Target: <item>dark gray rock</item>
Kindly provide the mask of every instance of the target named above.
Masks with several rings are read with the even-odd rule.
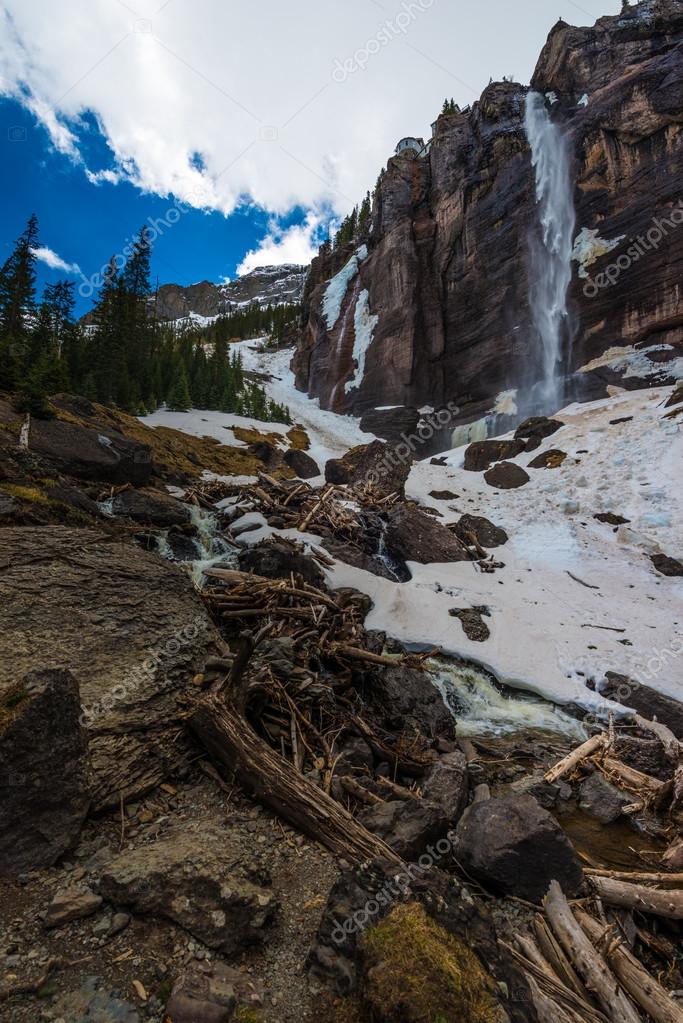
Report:
[[[626,794],[611,784],[598,772],[594,772],[580,785],[578,806],[583,812],[605,824],[611,823],[621,818],[623,807],[633,801]]]
[[[174,984],[171,996],[166,1006],[165,1017],[173,1023],[226,1023],[233,1019],[237,1001],[236,991],[239,984],[246,986],[246,976],[222,964],[218,963],[204,969],[197,966],[193,966],[181,972]]]
[[[529,468],[538,469],[554,469],[560,467],[567,457],[566,453],[558,449],[551,448],[541,453],[528,463]]]
[[[543,440],[553,434],[564,425],[561,421],[551,419],[542,416],[540,417],[532,417],[526,420],[518,426],[515,432],[515,438],[522,438],[526,440],[525,450],[530,451],[539,447]]]
[[[490,638],[490,629],[484,620],[484,616],[490,617],[490,613],[486,607],[480,606],[476,607],[463,609],[454,608],[449,610],[449,616],[456,617],[460,620],[464,632],[468,639],[475,642],[484,642]]]
[[[413,434],[420,421],[420,414],[416,408],[402,406],[387,408],[370,409],[364,412],[359,423],[361,431],[373,434],[377,437],[392,443],[400,443],[405,437]]]
[[[582,870],[573,847],[552,816],[529,794],[502,798],[495,798],[472,804],[462,817],[455,831],[454,857],[468,873],[495,892],[514,895],[539,904],[547,892],[551,880],[556,879],[568,896],[575,896],[583,878]]]
[[[661,574],[668,577],[679,577],[683,576],[683,564],[678,560],[660,553],[651,555],[652,563],[656,570]]]
[[[361,689],[362,697],[372,708],[374,713],[389,731],[416,731],[429,738],[453,738],[455,730],[455,719],[444,703],[442,696],[424,672],[401,665],[378,668],[364,676],[366,680]]]
[[[44,420],[34,419],[31,424],[30,443],[33,452],[42,456],[62,472],[70,476],[119,484],[131,483],[136,486],[144,485],[152,476],[153,466],[151,451],[146,445],[126,437],[111,429],[102,432],[58,419]]]
[[[471,560],[470,556],[461,540],[452,532],[414,505],[396,504],[389,514],[385,539],[387,551],[392,558],[400,562],[414,561],[422,564],[465,561]]]
[[[450,827],[455,825],[467,805],[469,790],[467,759],[460,750],[442,755],[428,774],[422,786],[423,798],[440,806],[446,815]]]
[[[358,817],[366,828],[385,841],[399,856],[408,861],[416,860],[426,851],[428,846],[444,836],[449,825],[448,817],[441,805],[424,800],[413,800],[409,799],[384,802],[363,811]]]
[[[471,534],[473,534],[478,543],[484,548],[494,548],[505,544],[508,540],[508,535],[504,529],[495,525],[485,517],[468,514],[464,514],[458,521],[453,531],[465,545],[471,543]]]
[[[321,470],[316,461],[304,451],[296,449],[289,449],[284,456],[284,461],[296,474],[299,478],[304,480],[314,478],[321,474]]]
[[[381,494],[397,493],[400,497],[404,496],[405,483],[409,475],[413,459],[413,453],[407,444],[392,445],[376,440],[369,444],[351,449],[342,459],[332,459],[327,462],[325,468],[325,478],[327,482],[339,485],[354,485],[369,486]]]
[[[182,525],[189,523],[191,518],[190,509],[180,501],[168,494],[158,491],[148,491],[129,489],[118,494],[113,501],[112,510],[115,515],[121,515],[141,524],[165,528]]]
[[[29,672],[19,683],[0,686],[0,876],[11,877],[30,870],[49,866],[75,844],[91,803],[91,781],[87,734],[79,719],[81,712],[79,687],[73,675],[64,669]]]
[[[525,443],[521,440],[502,440],[493,439],[482,441],[478,441],[469,445],[465,452],[464,463],[464,469],[470,471],[482,471],[488,469],[492,464],[506,459],[513,458],[525,450]]]
[[[500,462],[484,473],[484,480],[491,486],[497,489],[516,489],[526,484],[530,478],[524,469],[514,463],[508,462]]]
[[[244,878],[236,867],[244,852],[230,840],[229,832],[205,825],[176,831],[153,844],[122,853],[105,866],[99,887],[105,898],[115,905],[128,907],[136,915],[148,915],[170,919],[207,945],[228,955],[261,940],[276,911],[277,901],[273,893]]]

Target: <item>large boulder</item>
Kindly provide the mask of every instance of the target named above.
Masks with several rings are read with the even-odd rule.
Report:
[[[387,551],[392,559],[401,562],[417,562],[422,564],[465,561],[470,560],[470,555],[461,540],[451,531],[414,505],[396,504],[389,513],[385,539]]]
[[[94,530],[55,526],[0,529],[0,694],[32,668],[70,669],[79,686],[81,706],[76,713],[88,729],[93,775],[93,809],[117,808],[119,802],[140,795],[188,764],[194,754],[183,725],[188,698],[188,682],[221,643],[186,572],[153,554]],[[48,750],[52,746],[55,717],[50,716]],[[50,785],[58,784],[54,764],[50,772]]]
[[[292,448],[286,452],[283,459],[286,465],[301,479],[311,479],[320,475],[321,471],[316,461],[308,454],[303,450]]]
[[[359,423],[361,431],[373,434],[377,437],[395,444],[399,443],[405,440],[406,435],[410,436],[417,428],[421,417],[419,411],[413,407],[397,406],[390,408],[377,408],[369,409],[363,413]]]
[[[35,419],[31,422],[30,437],[30,450],[44,458],[65,474],[81,478],[118,484],[130,483],[138,487],[147,483],[153,472],[152,454],[149,447],[110,428],[103,432],[58,419],[41,420]]]
[[[525,485],[529,481],[530,477],[524,469],[516,464],[511,462],[504,461],[497,464],[484,473],[484,479],[491,486],[497,489],[515,489]]]
[[[502,440],[492,439],[483,441],[478,441],[469,445],[465,452],[464,463],[464,469],[470,471],[482,471],[488,469],[493,463],[515,457],[524,451],[525,443],[521,440]]]
[[[447,816],[442,807],[425,799],[415,800],[408,799],[382,802],[362,812],[359,818],[366,828],[379,837],[403,859],[408,861],[417,860],[430,844],[436,842],[445,835],[449,824]]]
[[[522,439],[526,440],[525,451],[531,451],[539,447],[544,439],[552,435],[565,424],[560,421],[541,416],[529,418],[520,424],[517,428],[514,435],[516,439]]]
[[[683,577],[683,563],[676,559],[661,553],[651,555],[651,560],[654,567],[660,574],[670,577]]]
[[[112,503],[112,512],[117,515],[125,516],[141,524],[155,526],[159,528],[169,528],[190,523],[191,515],[189,507],[170,495],[159,491],[150,491],[129,489],[117,494]]]
[[[572,845],[553,817],[529,794],[476,802],[469,807],[456,828],[453,855],[470,875],[497,893],[513,895],[539,904],[547,892],[551,880],[556,879],[569,897],[576,894],[582,881],[582,869]]]
[[[413,458],[413,454],[407,443],[392,445],[376,440],[369,444],[354,448],[347,452],[342,459],[332,459],[327,462],[325,468],[325,478],[328,483],[339,485],[370,486],[381,494],[390,494],[395,493],[402,497],[404,493],[405,483],[410,473]]]
[[[100,881],[101,894],[117,906],[125,906],[138,915],[150,915],[171,920],[208,946],[228,955],[261,940],[277,909],[277,901],[273,893],[248,880],[239,865],[245,852],[231,840],[229,832],[204,822],[194,826],[176,830],[153,844],[126,851],[113,859],[104,869]]]
[[[75,844],[91,803],[91,784],[87,731],[80,722],[81,707],[78,683],[70,672],[57,669],[30,672],[20,682],[0,685],[0,875],[11,877],[26,871],[51,865]],[[11,656],[6,666],[12,674]]]
[[[364,676],[365,680],[361,690],[364,701],[372,707],[374,713],[389,731],[416,731],[429,738],[453,738],[455,728],[455,720],[451,712],[446,706],[440,693],[425,672],[398,664],[394,666],[380,667]]]
[[[494,548],[507,543],[508,535],[504,529],[497,526],[485,517],[468,514],[463,514],[453,529],[453,531],[463,543],[470,544],[472,535],[481,546],[487,548]]]

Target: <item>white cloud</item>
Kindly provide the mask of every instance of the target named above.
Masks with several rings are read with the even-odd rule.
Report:
[[[280,229],[275,222],[271,222],[268,234],[261,240],[257,249],[249,251],[236,269],[239,277],[258,267],[291,263],[304,265],[309,263],[316,254],[320,240],[318,235],[322,222],[321,216],[312,212],[307,215],[304,224],[291,226],[285,229]]]
[[[31,249],[38,260],[44,263],[52,269],[56,269],[67,273],[80,274],[80,267],[75,263],[71,264],[67,262],[51,249],[45,245]]]
[[[555,16],[587,22],[606,12],[617,13],[622,0],[558,0],[550,12],[546,0],[511,4],[506,0],[461,5],[450,0],[385,0],[381,5],[355,0],[342,4],[305,0],[268,0],[236,6],[217,0],[206,0],[200,5],[176,2],[160,6],[159,1],[61,0],[58,19],[48,18],[41,0],[6,0],[4,24],[0,24],[1,91],[22,100],[45,126],[56,148],[78,160],[78,120],[85,111],[93,111],[113,154],[112,174],[160,196],[172,193],[198,207],[230,212],[246,198],[279,216],[297,206],[345,212],[371,187],[399,137],[413,133],[425,136],[446,95],[462,103],[474,101],[490,78],[512,73],[527,81]],[[296,231],[275,244],[296,244]],[[100,171],[95,180],[108,180]]]

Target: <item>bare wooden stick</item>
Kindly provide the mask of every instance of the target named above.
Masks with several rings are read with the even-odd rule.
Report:
[[[545,782],[553,783],[574,769],[597,752],[606,748],[608,740],[603,733],[592,737],[574,750],[560,761],[544,775]]]
[[[339,776],[338,779],[342,787],[357,800],[368,806],[374,806],[383,803],[383,799],[367,789],[356,780],[349,776]]]
[[[683,890],[662,890],[629,883],[611,878],[592,875],[589,879],[590,884],[601,899],[609,905],[635,910],[670,919],[683,919]]]
[[[546,915],[555,935],[585,984],[587,989],[596,999],[605,1015],[614,1023],[642,1023],[634,1006],[619,986],[618,982],[603,959],[598,953],[574,917],[558,881],[552,880],[544,903]]]
[[[575,912],[580,925],[591,940],[600,950],[607,960],[619,980],[625,989],[642,1009],[657,1023],[683,1023],[683,1011],[670,996],[668,992],[658,983],[624,945],[622,940],[611,933],[612,929],[597,922],[584,910],[577,908]]]
[[[597,766],[608,779],[615,782],[621,787],[647,800],[656,797],[665,783],[630,767],[611,757],[607,756],[597,762]]]
[[[600,1011],[589,1006],[572,991],[557,980],[553,980],[547,973],[504,941],[499,940],[499,945],[504,948],[523,969],[525,973],[531,974],[538,984],[555,1005],[561,1005],[568,1013],[575,1013],[569,1018],[585,1023],[608,1023],[608,1018]],[[551,1015],[547,1019],[548,1023],[555,1023],[555,1017]]]

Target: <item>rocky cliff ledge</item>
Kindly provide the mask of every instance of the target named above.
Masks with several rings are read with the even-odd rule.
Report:
[[[315,258],[305,294],[306,324],[293,364],[298,386],[334,410],[359,414],[382,405],[423,406],[457,402],[467,422],[495,408],[500,393],[518,387],[520,397],[537,378],[537,349],[529,298],[529,237],[538,226],[534,176],[524,124],[526,86],[508,82],[491,84],[470,111],[440,116],[428,156],[403,155],[391,158],[376,192],[369,236],[345,250]],[[683,3],[679,0],[646,0],[618,16],[601,18],[594,27],[578,28],[560,22],[552,29],[532,80],[532,88],[547,94],[547,106],[568,137],[572,158],[577,243],[569,300],[574,339],[566,358],[566,396],[604,393],[604,385],[619,381],[628,387],[664,381],[683,352],[683,308],[679,291],[683,261],[683,192]],[[336,292],[327,283],[338,273]],[[588,365],[590,371],[570,376]]]

